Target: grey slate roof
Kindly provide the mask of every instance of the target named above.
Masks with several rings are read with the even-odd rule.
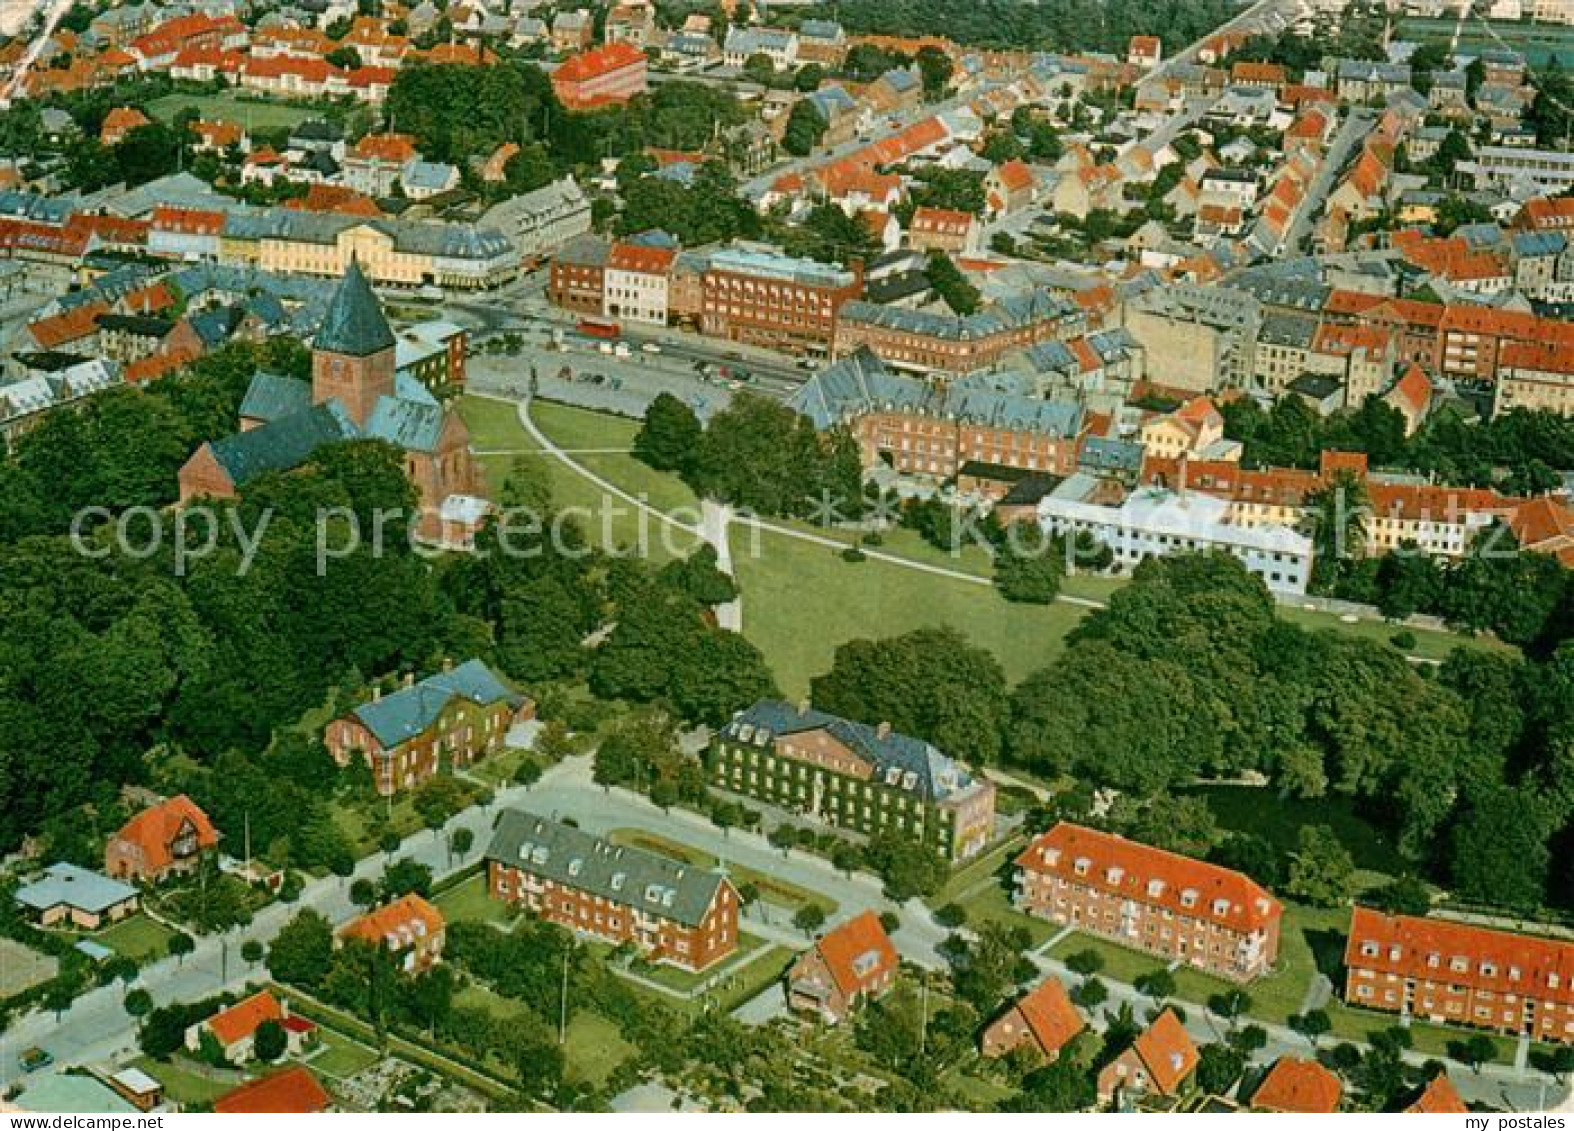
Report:
[[[897,787],[929,801],[942,801],[974,787],[973,779],[962,766],[926,741],[889,730],[883,734],[876,727],[806,707],[801,708],[780,700],[762,700],[734,716],[721,730],[722,738],[745,745],[765,745],[777,737],[824,729],[872,764],[874,772],[872,780]]]
[[[891,371],[872,351],[862,347],[851,356],[809,378],[786,404],[806,417],[820,430],[828,429],[849,418],[879,410],[916,412],[1020,431],[1070,438],[1080,431],[1083,420],[1081,407],[1071,402],[1041,399],[987,386],[983,381],[954,381],[941,390],[920,379]]]
[[[309,383],[299,379],[262,372],[254,374],[239,409],[240,418],[267,421],[277,420],[311,407],[311,387]]]
[[[384,746],[395,746],[424,731],[456,695],[484,707],[503,700],[516,706],[523,698],[512,690],[479,659],[472,659],[448,671],[435,673],[423,680],[355,708],[351,712]]]
[[[364,357],[395,347],[395,338],[378,301],[356,260],[352,258],[343,280],[330,302],[314,343],[314,348],[355,357]]]
[[[615,845],[589,833],[522,810],[512,809],[501,812],[485,859],[525,870],[535,875],[633,909],[693,927],[701,924],[726,878],[720,873],[704,870],[633,847]]]
[[[236,433],[212,442],[210,446],[214,456],[234,484],[239,486],[266,472],[289,470],[302,464],[324,445],[354,437],[358,429],[336,399],[277,419],[262,427]]]

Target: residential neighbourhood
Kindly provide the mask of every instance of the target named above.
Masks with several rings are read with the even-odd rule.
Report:
[[[660,1112],[1449,1114],[1550,1128],[1574,1102],[1574,8],[1562,0],[1207,0],[1095,6],[1064,0],[748,2],[67,0],[0,11],[0,507],[0,1110],[47,1115]]]

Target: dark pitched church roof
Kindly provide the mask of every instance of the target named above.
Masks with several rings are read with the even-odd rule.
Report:
[[[266,472],[290,470],[305,462],[322,446],[355,436],[355,424],[335,401],[312,407],[275,420],[263,427],[237,433],[212,442],[212,454],[237,487]]]
[[[378,301],[356,260],[352,260],[343,280],[330,301],[314,343],[315,349],[357,357],[364,357],[395,347],[395,338]]]

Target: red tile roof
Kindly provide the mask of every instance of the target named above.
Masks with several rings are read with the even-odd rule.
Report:
[[[213,1105],[214,1112],[220,1114],[256,1113],[273,1114],[305,1114],[322,1112],[331,1104],[331,1098],[307,1068],[294,1067],[248,1083],[218,1098]]]
[[[152,228],[157,231],[193,234],[216,235],[222,231],[225,220],[225,213],[218,211],[181,208],[172,206],[162,205],[155,207],[152,216]]]
[[[973,226],[974,218],[970,213],[957,210],[921,207],[914,211],[909,225],[910,231],[960,235],[964,234]]]
[[[387,945],[392,950],[400,950],[443,932],[445,921],[440,911],[420,895],[412,892],[380,908],[375,909],[348,924],[339,931],[340,937],[361,939],[375,945]]]
[[[1035,872],[1053,874],[1126,898],[1165,908],[1185,917],[1204,919],[1243,932],[1261,929],[1278,919],[1283,910],[1276,898],[1244,874],[1090,828],[1062,822],[1034,840],[1015,860],[1018,867]]]
[[[271,992],[264,990],[244,999],[225,1010],[210,1017],[205,1024],[222,1046],[227,1046],[251,1037],[263,1022],[269,1020],[282,1022],[285,1015],[281,1005]]]
[[[1358,905],[1353,911],[1345,957],[1347,968],[1397,974],[1402,977],[1440,981],[1495,993],[1525,995],[1574,1007],[1574,943],[1517,934],[1443,920],[1399,915],[1392,916]]]
[[[615,241],[608,250],[607,269],[658,275],[663,275],[669,272],[679,252],[673,248],[651,246],[623,241]]]
[[[1018,158],[1004,162],[998,166],[997,171],[1001,183],[1008,192],[1016,192],[1031,188],[1034,182],[1034,176],[1030,167]]]
[[[1499,354],[1499,368],[1563,374],[1574,374],[1574,350],[1569,349],[1568,345],[1549,341],[1509,341],[1502,344]]]
[[[1433,392],[1433,382],[1419,366],[1412,363],[1401,378],[1395,383],[1388,395],[1402,403],[1412,415],[1420,415],[1425,413],[1430,405]]]
[[[1133,1046],[1158,1090],[1166,1094],[1173,1094],[1195,1069],[1200,1058],[1199,1051],[1172,1009],[1167,1008],[1136,1041]]]
[[[150,119],[138,109],[133,107],[115,107],[109,111],[102,123],[100,136],[105,144],[111,144],[136,129],[150,124]]]
[[[352,151],[353,157],[362,160],[374,160],[401,165],[419,155],[412,138],[409,134],[395,133],[369,134],[361,138]]]
[[[95,300],[68,311],[33,322],[26,328],[34,340],[42,349],[51,349],[88,336],[96,332],[98,316],[111,310],[109,304],[102,300]]]
[[[1551,554],[1566,566],[1574,569],[1574,510],[1565,502],[1549,496],[1543,496],[1525,502],[1513,509],[1507,521],[1520,546],[1534,552]]]
[[[1319,1114],[1337,1112],[1342,1096],[1342,1084],[1339,1077],[1314,1060],[1285,1056],[1276,1061],[1254,1094],[1251,1103],[1252,1108],[1274,1112]]]
[[[552,74],[553,82],[583,82],[627,67],[644,64],[646,60],[644,53],[628,42],[618,41],[570,57]]]
[[[1055,1054],[1074,1038],[1086,1025],[1072,1003],[1062,983],[1054,977],[1049,977],[1038,986],[1018,1000],[1014,1008],[1020,1013],[1045,1053]]]
[[[1443,1114],[1459,1114],[1468,1113],[1469,1109],[1457,1092],[1445,1071],[1439,1071],[1428,1084],[1416,1101],[1405,1109],[1406,1113]]]
[[[345,186],[314,183],[309,186],[305,196],[292,199],[285,204],[285,208],[301,211],[325,213],[336,213],[373,218],[380,217],[384,214],[372,198]]]
[[[864,990],[886,972],[895,970],[899,963],[895,949],[877,916],[871,911],[866,911],[830,931],[818,941],[817,949],[841,992],[848,998]]]
[[[182,794],[144,810],[129,820],[117,833],[117,839],[138,845],[148,870],[160,871],[174,861],[169,848],[188,824],[195,835],[199,851],[217,846],[219,834],[205,813],[186,795]]]

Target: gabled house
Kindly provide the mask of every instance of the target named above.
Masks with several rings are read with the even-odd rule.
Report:
[[[1250,1107],[1255,1110],[1279,1113],[1331,1114],[1338,1111],[1344,1088],[1338,1076],[1314,1060],[1290,1056],[1283,1056],[1276,1060],[1253,1094]]]
[[[437,774],[444,766],[465,767],[500,748],[508,730],[528,702],[477,658],[455,667],[449,667],[418,682],[410,675],[402,688],[386,695],[374,690],[374,697],[327,725],[324,743],[341,766],[358,755],[367,761],[379,794],[386,796],[415,786]]]
[[[1060,1053],[1085,1027],[1085,1022],[1074,1006],[1063,984],[1057,978],[1049,977],[1019,999],[985,1029],[981,1041],[983,1056],[992,1058],[1005,1056],[1022,1047],[1032,1048],[1048,1062],[1057,1059]]]
[[[262,1077],[240,1086],[216,1099],[212,1108],[216,1114],[312,1114],[327,1111],[332,1105],[332,1099],[308,1068],[297,1066]]]
[[[356,939],[387,950],[404,973],[414,973],[426,970],[440,962],[446,937],[446,925],[443,915],[434,905],[417,893],[411,892],[390,903],[367,912],[340,929],[338,936],[341,941]]]
[[[1108,1102],[1114,1098],[1152,1093],[1168,1097],[1180,1094],[1190,1081],[1200,1059],[1199,1051],[1172,1009],[1166,1008],[1127,1050],[1121,1053],[1100,1071],[1097,1084],[1100,1102]]]
[[[196,870],[202,855],[217,848],[219,834],[207,816],[190,798],[182,794],[144,810],[129,821],[110,839],[106,848],[105,873],[117,879],[157,883],[169,876]]]
[[[865,911],[828,932],[790,968],[787,976],[788,1002],[793,1009],[815,1013],[827,1024],[839,1024],[865,1002],[883,996],[893,986],[899,970],[899,958],[882,924],[872,911]]]
[[[316,1025],[307,1019],[292,1016],[286,1003],[267,990],[262,990],[188,1028],[185,1035],[185,1047],[192,1052],[199,1052],[207,1039],[221,1052],[225,1060],[237,1066],[253,1059],[256,1034],[259,1027],[269,1021],[279,1024],[286,1034],[286,1051],[292,1055],[300,1055],[315,1032]]]

